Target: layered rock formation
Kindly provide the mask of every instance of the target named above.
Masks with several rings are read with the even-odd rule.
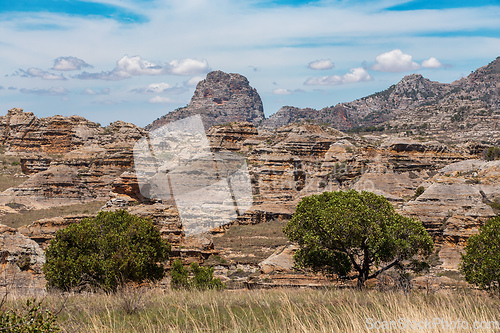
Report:
[[[165,124],[191,116],[198,114],[201,115],[205,128],[208,129],[214,125],[224,124],[237,121],[246,121],[258,126],[265,119],[262,102],[259,95],[255,89],[250,86],[248,81],[243,75],[231,73],[230,74],[220,71],[214,71],[207,74],[206,79],[199,82],[190,103],[186,107],[175,110],[156,120],[145,128],[150,131],[158,128]]]

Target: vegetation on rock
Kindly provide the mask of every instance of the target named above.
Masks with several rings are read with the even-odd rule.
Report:
[[[432,240],[420,221],[397,214],[392,206],[384,197],[365,191],[360,193],[354,190],[346,191],[328,192],[303,198],[297,207],[291,220],[284,229],[284,233],[288,236],[290,240],[299,244],[300,248],[294,256],[296,262],[299,267],[309,268],[316,272],[322,272],[329,275],[335,275],[342,279],[357,279],[359,287],[363,287],[366,280],[377,277],[381,273],[393,267],[402,268],[403,261],[410,260],[419,253],[425,257],[431,254],[434,248]]]
[[[84,287],[100,288],[107,291],[114,290],[121,284],[131,281],[136,282],[147,280],[158,280],[164,277],[164,269],[161,263],[168,259],[171,246],[163,240],[159,232],[150,220],[134,216],[123,210],[113,212],[100,212],[95,219],[85,219],[80,223],[74,224],[58,231],[55,238],[51,242],[46,252],[46,262],[43,268],[48,286],[66,290]]]

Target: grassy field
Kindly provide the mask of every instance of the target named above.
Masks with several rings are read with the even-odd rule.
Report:
[[[94,214],[98,212],[105,202],[99,201],[95,201],[93,202],[55,207],[40,210],[24,211],[17,214],[10,213],[0,217],[0,223],[12,227],[17,228],[21,226],[30,224],[34,221],[45,218],[49,218],[61,216],[83,214]]]
[[[235,261],[242,264],[257,264],[268,257],[280,246],[287,244],[288,240],[282,231],[287,222],[285,221],[274,220],[253,225],[232,225],[224,234],[213,238],[215,248],[221,250],[223,256],[230,257]]]
[[[217,291],[163,291],[159,289],[124,289],[115,294],[77,294],[66,296],[59,294],[50,294],[43,299],[44,307],[53,311],[61,311],[58,315],[58,321],[64,332],[274,332],[343,332],[347,333],[372,332],[497,332],[494,321],[500,321],[500,300],[472,291],[443,291],[433,294],[418,292],[406,294],[390,292],[324,289],[294,289]],[[402,320],[398,328],[393,323],[393,329],[375,329],[375,325],[397,320]],[[431,323],[439,319],[443,322],[420,329],[410,329],[427,321]],[[16,297],[8,302],[8,306],[19,306],[25,297]],[[462,328],[466,321],[470,329],[451,329],[458,319]],[[486,329],[473,329],[474,323]]]

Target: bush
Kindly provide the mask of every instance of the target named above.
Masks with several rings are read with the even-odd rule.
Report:
[[[416,190],[412,198],[413,199],[415,199],[419,197],[419,196],[425,192],[425,187],[421,186],[419,186]]]
[[[500,251],[499,247],[500,241],[500,216],[496,216],[488,221],[485,225],[480,228],[479,234],[473,235],[468,239],[462,259],[460,269],[465,276],[466,282],[476,285],[481,289],[486,290],[494,294],[500,295]]]
[[[292,219],[283,230],[290,240],[299,244],[300,248],[295,254],[294,258],[298,267],[304,267],[343,279],[357,279],[358,287],[364,287],[365,281],[376,277],[381,273],[393,267],[402,269],[403,263],[420,254],[427,258],[433,250],[433,241],[420,221],[399,215],[395,211],[393,206],[383,197],[364,191],[360,193],[354,190],[346,191],[328,192],[303,198],[297,207]]]
[[[100,212],[95,219],[85,219],[81,222],[59,230],[46,251],[46,262],[43,267],[48,287],[53,287],[64,290],[88,286],[92,288],[99,288],[109,291],[116,290],[117,286],[130,281],[139,282],[146,280],[156,281],[164,277],[164,269],[161,263],[169,259],[170,245],[163,240],[158,230],[149,219],[140,218],[122,210],[114,212]]]
[[[180,260],[176,259],[172,264],[171,275],[172,279],[171,281],[173,289],[196,289],[201,290],[214,289],[218,290],[225,289],[225,284],[218,278],[213,277],[214,267],[201,267],[195,262],[191,263],[190,267],[193,277],[189,277],[189,271],[185,268]]]
[[[488,161],[492,161],[495,160],[500,159],[500,148],[496,147],[489,147],[489,148],[483,151],[483,158]]]
[[[24,308],[6,311],[0,310],[0,332],[19,333],[25,333],[29,332],[34,333],[43,333],[60,332],[60,329],[56,323],[56,316],[48,310],[44,311],[41,308],[41,302],[32,299],[28,299]]]

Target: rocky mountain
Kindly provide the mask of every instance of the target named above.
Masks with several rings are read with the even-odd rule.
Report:
[[[206,129],[215,125],[238,121],[245,121],[253,123],[255,125],[260,125],[265,118],[261,99],[256,90],[250,86],[248,81],[243,75],[231,73],[230,74],[220,71],[214,71],[207,74],[207,78],[199,82],[190,103],[186,107],[178,109],[169,113],[154,121],[144,129],[151,130],[158,128],[167,123],[182,119],[193,115],[200,114]]]
[[[347,103],[343,103],[333,107],[324,108],[320,110],[284,107],[264,122],[263,127],[268,128],[276,128],[296,121],[309,120],[319,123],[327,123],[341,130],[351,130],[357,128],[376,127],[380,129],[400,131],[408,131],[418,135],[422,132],[436,135],[436,138],[459,141],[470,138],[491,143],[498,143],[500,139],[498,132],[500,119],[500,57],[491,63],[478,69],[466,77],[449,84],[440,83],[431,81],[418,74],[407,75],[398,83],[381,92]]]

